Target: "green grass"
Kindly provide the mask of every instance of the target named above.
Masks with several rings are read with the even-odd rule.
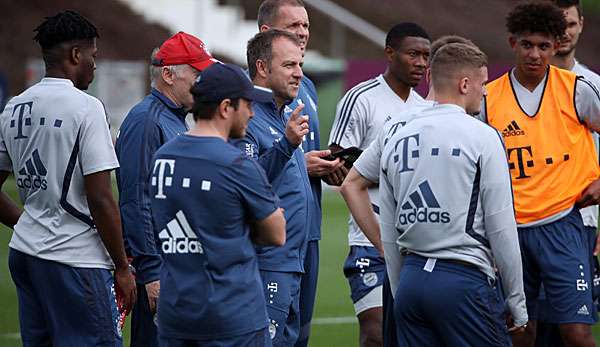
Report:
[[[342,266],[348,251],[347,240],[347,208],[338,193],[329,191],[324,193],[323,202],[323,237],[320,243],[320,267],[316,306],[313,319],[318,322],[320,318],[341,317],[354,317],[354,312],[350,298],[348,285],[342,273]],[[11,233],[6,227],[0,225],[0,346],[7,347],[20,346],[18,322],[17,301],[15,289],[9,274],[7,262],[8,254],[8,244]],[[337,324],[313,324],[310,342],[310,347],[353,346],[358,346],[358,326],[357,322]],[[9,181],[5,185],[9,194],[15,199],[14,181]],[[594,335],[600,343],[600,327],[594,326]],[[129,333],[125,330],[125,346],[129,346]]]

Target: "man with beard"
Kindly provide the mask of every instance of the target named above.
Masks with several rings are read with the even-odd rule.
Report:
[[[387,34],[384,51],[389,65],[384,73],[372,79],[360,83],[348,91],[338,104],[336,115],[329,139],[330,149],[334,151],[350,147],[366,149],[376,136],[387,119],[411,106],[425,102],[413,89],[421,81],[425,74],[430,52],[430,39],[424,29],[413,23],[402,23],[393,27]],[[385,265],[380,253],[361,231],[352,216],[349,225],[349,237],[350,252],[344,266],[344,272],[350,284],[352,301],[359,321],[361,346],[380,346],[382,342],[382,329],[384,297],[392,297],[388,287],[384,285]],[[374,212],[378,215],[378,188],[374,187],[369,190]]]

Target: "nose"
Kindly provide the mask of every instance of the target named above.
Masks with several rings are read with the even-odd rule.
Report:
[[[536,59],[540,58],[540,51],[538,47],[533,47],[530,52],[530,54],[529,54],[531,58],[535,58]]]
[[[306,38],[308,35],[308,29],[306,27],[302,26],[300,26],[296,34],[302,39],[306,39]]]
[[[419,55],[415,62],[415,66],[419,67],[423,67],[423,68],[427,67],[428,61],[428,59],[423,55]]]
[[[293,76],[294,77],[301,79],[303,77],[303,73],[302,68],[298,65],[296,69],[294,69]]]

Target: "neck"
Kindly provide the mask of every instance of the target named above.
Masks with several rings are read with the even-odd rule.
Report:
[[[554,65],[562,69],[569,70],[569,71],[574,67],[575,63],[575,51],[574,48],[571,52],[565,55],[559,56],[560,55],[555,55],[551,60],[552,65]]]
[[[437,92],[434,97],[434,101],[439,104],[453,104],[458,106],[464,109],[466,109],[466,102],[463,97],[459,95],[455,95],[447,93],[443,93]]]
[[[288,100],[275,96],[274,95],[274,100],[278,111],[281,111],[282,107],[286,104]]]
[[[514,68],[514,75],[518,82],[524,87],[530,91],[533,91],[541,82],[544,78],[546,74],[546,70],[544,70],[544,74],[543,74],[539,76],[533,76],[525,74],[518,68]]]
[[[195,126],[186,133],[189,135],[201,137],[217,137],[222,139],[227,142],[228,136],[229,131],[215,122],[214,120],[200,120],[195,121]]]
[[[162,83],[157,82],[155,88],[157,90],[171,101],[176,105],[179,107],[182,107],[182,103],[178,101],[171,89],[166,86]]]
[[[386,82],[394,92],[396,94],[403,100],[406,101],[410,93],[411,87],[395,78],[393,76],[388,68],[384,73],[383,76]]]
[[[45,77],[52,78],[57,78],[68,79],[72,81],[73,82],[75,81],[74,77],[69,72],[62,68],[58,67],[47,67],[46,65],[46,72]]]

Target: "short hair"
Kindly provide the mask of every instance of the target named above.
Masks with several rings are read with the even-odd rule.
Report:
[[[575,6],[577,10],[579,18],[583,16],[583,9],[581,4],[579,0],[552,0],[556,6],[562,9],[566,9]]]
[[[441,88],[442,82],[453,78],[460,74],[465,73],[465,70],[478,69],[487,65],[487,55],[474,45],[470,45],[462,43],[450,43],[441,47],[431,61],[431,70],[432,82],[436,89]]]
[[[43,58],[47,65],[52,65],[58,62],[60,58],[53,49],[62,43],[78,41],[92,41],[99,36],[97,29],[88,19],[76,12],[71,10],[67,10],[50,17],[45,17],[45,19],[38,27],[34,29],[35,35],[33,39],[38,42],[42,49]]]
[[[430,41],[430,38],[426,31],[420,26],[414,23],[410,22],[405,22],[396,25],[390,29],[386,36],[385,45],[390,47],[395,50],[399,49],[403,41],[407,37],[417,37],[424,38]]]
[[[151,63],[150,63],[149,70],[151,88],[156,88],[156,82],[159,77],[161,77],[163,68],[168,68],[172,74],[176,77],[181,77],[181,70],[184,69],[186,64],[174,65],[161,66],[157,66]],[[156,61],[156,56],[160,49],[159,47],[155,47],[151,53],[150,62],[154,61]]]
[[[506,19],[506,25],[508,32],[514,35],[518,35],[526,33],[535,33],[546,34],[556,38],[562,37],[566,29],[567,24],[562,10],[555,5],[549,2],[530,2],[516,6],[509,14]]]
[[[461,36],[455,35],[445,35],[440,37],[433,42],[432,41],[430,55],[432,58],[436,54],[439,49],[445,45],[453,43],[463,43],[463,44],[475,46],[474,42],[468,39]]]
[[[209,120],[213,119],[217,110],[219,106],[223,100],[216,102],[206,102],[198,100],[200,93],[199,95],[198,91],[193,85],[190,91],[193,95],[194,101],[191,112],[192,112],[194,121],[203,120]],[[231,100],[231,104],[236,111],[239,109],[240,98],[236,98]]]
[[[82,40],[92,40],[99,37],[96,27],[88,20],[77,12],[68,10],[46,18],[34,31],[36,34],[33,39],[38,42],[43,50],[50,49],[62,43],[66,42]]]
[[[278,14],[280,8],[285,6],[304,7],[305,6],[302,0],[266,0],[261,3],[258,12],[258,20],[257,20],[259,29],[263,24],[271,26],[275,20]]]
[[[257,33],[253,38],[248,41],[247,50],[247,61],[250,78],[254,79],[257,73],[256,64],[257,60],[263,60],[270,66],[272,59],[272,45],[275,40],[281,38],[287,39],[296,45],[301,46],[299,39],[296,35],[288,32],[276,29],[271,29],[264,32]]]

